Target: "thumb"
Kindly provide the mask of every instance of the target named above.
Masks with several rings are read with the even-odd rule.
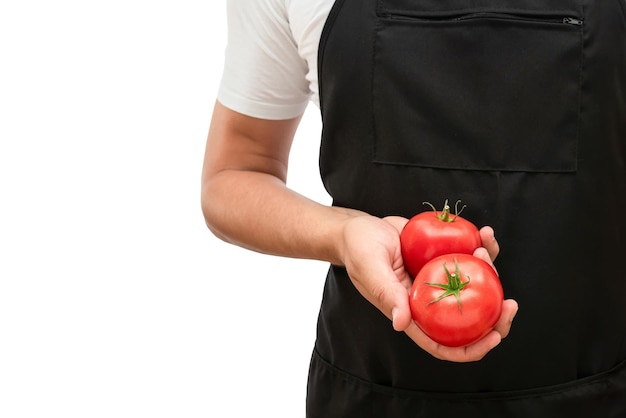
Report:
[[[404,331],[412,324],[412,317],[409,302],[409,290],[411,289],[412,281],[402,267],[402,272],[399,278],[396,271],[391,270],[387,270],[383,273],[376,275],[377,283],[373,283],[373,295],[375,300],[374,304],[386,315],[392,319],[393,328],[397,331]]]
[[[412,317],[409,304],[409,297],[406,289],[402,286],[398,286],[398,290],[395,294],[391,315],[393,327],[396,331],[404,331],[412,324]]]
[[[352,280],[353,284],[357,289],[369,302],[375,306],[386,316],[392,320],[393,328],[397,331],[404,331],[410,326],[412,319],[408,300],[409,298],[407,287],[403,284],[394,276],[389,277],[384,274],[375,274],[376,280],[371,280],[365,283],[361,280],[357,280],[353,275],[349,275]]]

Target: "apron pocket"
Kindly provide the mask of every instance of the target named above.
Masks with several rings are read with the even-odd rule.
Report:
[[[404,11],[392,6],[388,10],[379,6],[374,49],[372,92],[374,144],[374,162],[435,168],[475,170],[546,172],[576,172],[584,21],[573,12],[522,11],[514,9],[426,12]]]
[[[460,393],[456,394],[450,393],[422,392],[399,389],[368,382],[336,368],[327,362],[315,351],[312,356],[307,395],[307,418],[365,418],[422,416],[435,418],[446,418],[458,416],[469,418],[545,418],[578,417],[603,418],[626,416],[626,362],[617,365],[611,370],[579,380],[553,386],[534,389],[504,392]]]

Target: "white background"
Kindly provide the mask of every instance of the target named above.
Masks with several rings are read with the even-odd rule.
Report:
[[[175,1],[115,0],[105,2],[20,0],[0,4],[0,418],[55,417],[303,417],[307,372],[326,267],[325,263],[277,258],[252,253],[220,242],[207,231],[200,212],[199,181],[206,134],[220,77],[226,39],[225,0],[183,0]],[[318,177],[317,166],[320,126],[317,108],[310,106],[297,136],[292,155],[289,186],[316,200],[329,203]]]

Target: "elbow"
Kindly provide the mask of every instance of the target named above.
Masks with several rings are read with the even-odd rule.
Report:
[[[201,194],[201,208],[206,227],[214,236],[223,241],[228,243],[232,243],[228,236],[224,231],[223,224],[224,220],[222,216],[219,216],[220,210],[218,209],[219,203],[219,199],[214,196],[204,187]]]
[[[213,224],[205,218],[205,223],[208,229],[214,236],[223,241],[228,243],[232,243],[231,242],[225,234],[221,233],[221,231]]]

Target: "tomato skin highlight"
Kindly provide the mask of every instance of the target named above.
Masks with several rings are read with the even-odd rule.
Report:
[[[453,220],[445,221],[440,219],[445,211],[426,211],[415,215],[406,224],[400,234],[401,248],[405,268],[413,279],[422,267],[430,260],[441,255],[455,253],[471,254],[482,245],[479,230],[475,225],[466,219],[455,215],[450,215]]]
[[[458,253],[439,256],[425,264],[414,280],[409,299],[410,307],[413,319],[423,332],[436,342],[449,347],[467,346],[483,337],[493,329],[500,317],[504,298],[502,285],[494,269],[486,261],[467,254]],[[444,264],[451,275],[457,273],[457,267],[460,281],[464,283],[469,281],[459,292],[459,300],[453,295],[446,296],[436,301],[446,291],[440,287],[433,286],[433,284],[447,285],[449,280]]]

